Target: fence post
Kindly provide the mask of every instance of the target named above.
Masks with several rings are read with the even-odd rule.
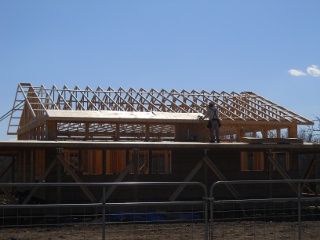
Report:
[[[298,185],[298,224],[299,240],[303,239],[302,238],[301,220],[301,182],[299,182]]]
[[[210,208],[210,239],[213,240],[213,226],[214,228],[213,223],[213,200],[214,200],[212,196],[211,195],[211,191],[210,193],[210,198],[209,196],[210,206],[209,204]]]
[[[102,198],[102,240],[105,240],[105,236],[106,232],[105,234],[106,227],[105,210],[106,212],[105,208],[106,194],[106,186],[103,186],[102,191],[103,189]]]
[[[208,223],[208,202],[206,198],[205,205],[205,239],[208,240],[208,235],[209,237],[208,232],[208,228],[209,230]],[[206,197],[207,199],[207,196]]]

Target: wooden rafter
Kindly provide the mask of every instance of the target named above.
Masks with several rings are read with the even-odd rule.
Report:
[[[100,94],[104,92],[102,92],[100,87],[98,87],[96,91],[90,90],[92,89],[88,87],[88,90],[93,92],[94,96],[93,98],[95,103],[98,105],[100,110],[111,110],[111,109],[108,104],[106,104],[103,100],[100,95]]]
[[[150,94],[151,97],[152,95],[152,99],[154,102],[158,102],[159,104],[160,109],[164,112],[176,112],[171,108],[172,107],[166,104],[164,104],[166,100],[166,98],[162,96],[162,94],[158,91],[154,89],[151,89]]]

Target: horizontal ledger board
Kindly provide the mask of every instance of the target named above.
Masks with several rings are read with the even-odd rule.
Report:
[[[143,142],[107,141],[45,141],[23,140],[19,140],[15,141],[0,141],[0,151],[6,151],[10,149],[16,150],[26,148],[75,148],[98,149],[135,149],[133,148],[142,149],[190,149],[234,150],[239,151],[239,150],[272,149],[287,149],[308,150],[313,150],[320,151],[320,144],[314,143],[301,143],[279,144],[275,143],[265,144],[253,144],[241,142],[227,143],[190,142],[174,142],[170,141],[152,142]]]

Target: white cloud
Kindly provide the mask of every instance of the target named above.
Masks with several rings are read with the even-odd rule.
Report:
[[[319,67],[315,65],[311,65],[311,66],[307,68],[307,73],[312,76],[315,77],[319,77],[320,75],[320,71]]]
[[[307,74],[303,72],[304,71],[294,69],[290,69],[288,72],[290,75],[295,76],[303,76]]]

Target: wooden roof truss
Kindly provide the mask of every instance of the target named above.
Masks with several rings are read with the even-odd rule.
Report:
[[[54,84],[51,88],[47,88],[43,85],[39,86],[34,86],[29,83],[20,83],[18,86],[9,124],[8,129],[8,134],[15,135],[20,127],[27,124],[33,120],[48,116],[48,110],[91,111],[103,112],[108,111],[133,112],[149,112],[182,113],[203,114],[206,112],[208,103],[213,102],[218,106],[220,117],[226,124],[231,124],[235,125],[240,124],[245,125],[251,123],[275,123],[301,125],[309,125],[313,124],[311,121],[253,92],[243,92],[239,93],[235,92],[228,93],[223,90],[221,93],[214,91],[209,92],[203,89],[201,92],[195,90],[189,91],[186,90],[178,91],[174,89],[170,91],[163,89],[159,91],[152,89],[148,91],[142,88],[138,91],[133,88],[126,90],[120,87],[117,91],[109,86],[106,90],[99,86],[94,90],[88,86],[84,89],[80,89],[77,85],[74,89],[69,89],[66,85],[61,88],[57,88]],[[121,124],[118,130],[115,124],[117,120],[113,122],[90,122],[89,131],[104,132],[124,131],[131,132],[144,132],[147,130],[141,125],[132,123],[130,124]],[[75,121],[58,122],[58,131],[62,132],[66,129],[71,129],[74,131],[83,132],[86,128],[83,123],[78,123]],[[152,124],[151,129],[155,132],[162,132],[173,133],[173,125],[160,123],[162,124]]]

